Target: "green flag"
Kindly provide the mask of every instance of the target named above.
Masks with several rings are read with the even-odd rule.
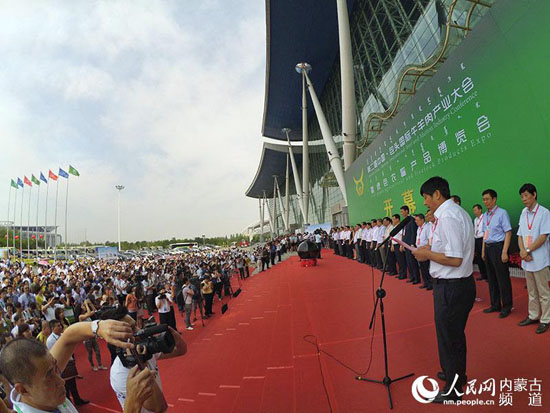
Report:
[[[33,173],[31,180],[34,184],[39,185],[40,185],[40,182],[34,175]]]
[[[74,175],[75,176],[80,176],[79,172],[73,167],[69,165],[69,173]]]
[[[18,186],[16,182],[12,179],[11,180],[11,187],[15,187],[13,188],[18,189]]]

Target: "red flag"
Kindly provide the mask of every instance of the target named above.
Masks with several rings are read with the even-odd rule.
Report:
[[[39,238],[42,239],[45,237],[42,235],[40,235]]]
[[[36,236],[34,235],[31,236],[32,239],[36,239]]]
[[[32,183],[25,175],[24,179],[24,183],[32,187]]]
[[[55,181],[57,181],[58,177],[58,176],[54,174],[50,169],[49,172],[49,178],[50,178]]]
[[[16,240],[20,238],[19,237],[17,234],[15,237]]]

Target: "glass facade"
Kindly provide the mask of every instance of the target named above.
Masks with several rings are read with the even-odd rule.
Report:
[[[454,0],[358,0],[350,16],[350,25],[354,63],[358,127],[358,154],[367,147],[384,127],[385,118],[391,119],[390,113],[397,111],[430,77],[438,67],[481,18],[494,1]],[[309,125],[310,155],[310,201],[308,222],[313,224],[330,222],[334,225],[348,224],[343,198],[330,167],[317,118],[313,116]],[[338,148],[342,156],[341,117],[341,91],[339,58],[335,59],[331,74],[320,96],[321,103]],[[291,196],[290,209],[290,223],[293,229],[302,227],[304,223],[301,215],[297,196]],[[278,228],[283,228],[282,216],[278,210]],[[296,193],[291,177],[291,193]],[[271,211],[273,200],[268,200]]]

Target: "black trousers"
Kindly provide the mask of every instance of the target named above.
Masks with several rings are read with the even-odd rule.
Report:
[[[149,314],[151,317],[156,309],[155,301],[154,298],[155,298],[153,294],[149,294],[151,295],[146,295],[146,302]]]
[[[316,243],[317,246],[319,250],[318,258],[322,258],[321,257],[322,243]]]
[[[65,381],[66,396],[69,398],[69,396],[72,396],[73,401],[75,404],[80,402],[82,399],[80,395],[79,394],[76,382],[76,378],[72,378]]]
[[[483,238],[476,238],[475,241],[475,246],[474,263],[478,265],[482,279],[487,279],[487,272],[486,265],[484,261],[481,257],[482,253]]]
[[[205,316],[208,316],[212,314],[212,306],[214,295],[215,294],[211,293],[209,294],[203,294],[205,301],[204,305],[205,311]]]
[[[394,245],[394,251],[396,259],[396,261],[399,267],[399,277],[404,278],[408,277],[407,276],[407,272],[406,261],[404,253],[399,250],[399,245]]]
[[[364,262],[369,265],[372,265],[372,256],[370,248],[370,242],[366,242],[365,240],[364,244],[363,249],[364,247],[364,255],[365,259]]]
[[[395,274],[397,273],[396,262],[395,253],[391,251],[391,243],[387,248],[387,263],[386,267],[387,271],[390,275]]]
[[[262,264],[261,266],[263,272],[264,270],[267,265],[267,269],[269,269],[269,258],[262,258],[261,262]]]
[[[430,261],[425,261],[424,262],[420,262],[418,263],[423,280],[423,285],[427,287],[432,287],[432,278],[429,272]]]
[[[166,324],[171,327],[175,330],[177,331],[174,308],[170,305],[170,311],[165,313],[160,313],[159,311],[159,320],[160,324]]]
[[[334,252],[334,254],[339,255],[338,242],[334,240],[332,241]]]
[[[434,279],[434,312],[440,364],[447,379],[446,388],[450,388],[457,373],[459,376],[458,384],[464,384],[466,375],[466,359],[467,351],[465,329],[469,314],[474,304],[476,293],[475,279],[471,276],[457,282],[449,283],[440,283]]]
[[[418,263],[415,258],[412,254],[411,251],[406,249],[404,252],[405,253],[406,263],[409,273],[409,279],[413,281],[414,282],[420,282],[420,278],[419,274]]]
[[[511,310],[513,304],[512,295],[512,289],[508,264],[507,263],[503,263],[501,257],[504,243],[502,242],[497,243],[485,244],[485,254],[490,295],[491,302],[491,306],[496,309],[506,311]]]

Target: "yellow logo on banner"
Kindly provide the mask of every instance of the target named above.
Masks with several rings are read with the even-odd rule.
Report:
[[[353,177],[356,187],[356,191],[358,195],[358,196],[362,196],[364,192],[364,185],[363,183],[364,171],[362,168],[361,173],[359,179],[355,179],[355,177]]]

